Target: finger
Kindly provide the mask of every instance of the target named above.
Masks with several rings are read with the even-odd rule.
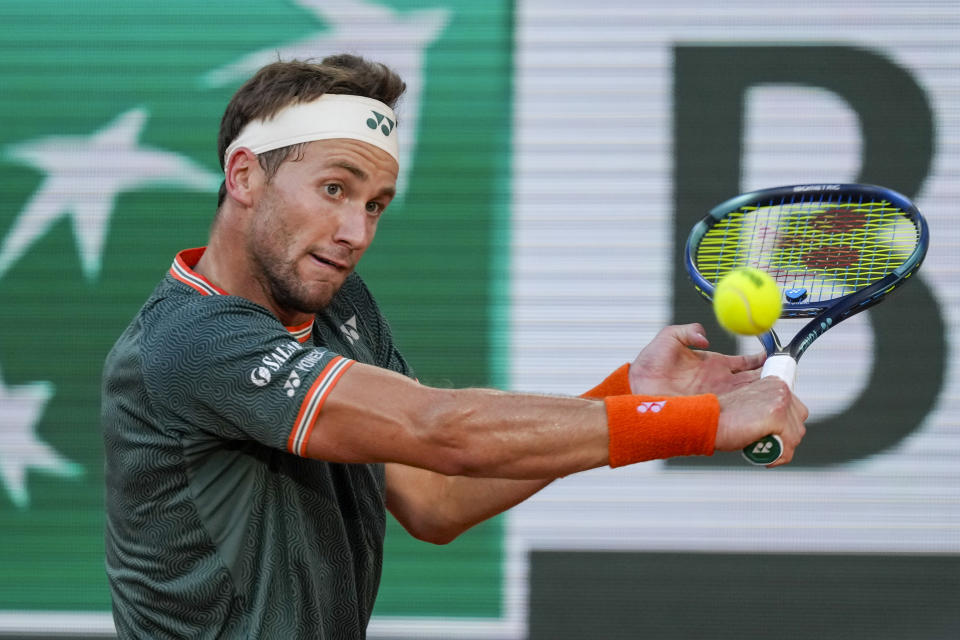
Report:
[[[807,406],[798,398],[794,394],[793,398],[795,405],[798,409],[801,416],[800,421],[801,423],[805,422],[809,415],[809,410]]]
[[[781,433],[782,440],[784,444],[783,455],[774,463],[767,466],[771,468],[787,464],[794,458],[795,450],[799,447],[806,432],[804,423],[809,414],[807,407],[794,395],[792,395],[790,405],[788,409],[788,415],[790,419],[788,426]]]
[[[760,372],[754,369],[752,370],[736,372],[731,377],[734,389],[735,388],[748,385],[756,381],[760,378]]]
[[[780,466],[790,463],[794,458],[796,449],[799,445],[802,438],[802,433],[797,434],[792,437],[788,436],[786,431],[781,434],[781,438],[783,443],[783,448],[782,455],[773,463],[766,466],[769,468]]]
[[[751,370],[734,373],[725,373],[716,379],[714,393],[724,393],[748,386],[760,379],[760,372],[756,370]]]
[[[730,370],[735,373],[745,371],[750,371],[758,369],[762,366],[767,357],[765,352],[758,352],[753,354],[730,356],[725,356]]]
[[[785,447],[781,456],[777,460],[777,461],[766,466],[766,468],[773,468],[785,465],[792,461],[793,457],[793,450]]]

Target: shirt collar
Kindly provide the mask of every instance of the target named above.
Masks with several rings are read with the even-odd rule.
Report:
[[[180,251],[175,257],[169,271],[171,277],[197,291],[202,295],[230,295],[226,291],[215,285],[203,276],[195,272],[194,268],[206,250],[206,246]],[[311,338],[314,321],[312,319],[298,326],[285,327],[292,337],[302,344]]]

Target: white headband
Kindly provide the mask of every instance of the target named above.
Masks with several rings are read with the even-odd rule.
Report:
[[[384,150],[399,162],[397,136],[395,132],[396,118],[392,109],[382,102],[361,96],[341,94],[325,94],[311,102],[294,104],[284,109],[271,118],[250,121],[227,149],[224,155],[224,167],[225,171],[233,154],[239,147],[246,147],[256,154],[300,143],[318,140],[345,138],[363,141]]]

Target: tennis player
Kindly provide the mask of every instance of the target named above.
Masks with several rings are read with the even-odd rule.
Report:
[[[727,356],[710,352],[700,325],[666,327],[637,357],[580,398],[507,393],[484,389],[438,389],[419,384],[397,347],[371,293],[355,271],[393,197],[398,173],[397,118],[392,109],[404,88],[404,82],[385,66],[344,54],[317,63],[271,63],[240,88],[225,110],[218,141],[225,177],[207,247],[183,250],[107,357],[103,380],[102,416],[106,453],[106,559],[116,627],[121,638],[364,638],[380,580],[386,509],[416,538],[444,544],[473,525],[522,501],[557,477],[605,465],[615,467],[658,458],[736,450],[769,433],[782,435],[787,463],[803,435],[807,409],[778,379],[757,379],[762,356]]]

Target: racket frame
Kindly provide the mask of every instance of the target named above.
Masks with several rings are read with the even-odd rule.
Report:
[[[768,356],[762,375],[776,375],[784,379],[792,390],[796,374],[796,363],[809,346],[823,333],[845,319],[878,304],[892,291],[908,280],[923,262],[929,243],[929,229],[925,220],[913,203],[901,193],[875,185],[848,183],[844,184],[817,184],[795,185],[758,190],[736,196],[716,206],[693,227],[685,245],[684,264],[693,286],[705,300],[712,301],[715,286],[699,272],[695,258],[700,242],[711,228],[729,215],[749,206],[767,204],[780,200],[780,204],[792,204],[808,202],[824,202],[824,197],[817,201],[814,196],[855,195],[862,201],[888,201],[914,222],[918,231],[917,242],[909,256],[896,268],[876,282],[838,298],[805,302],[784,301],[780,319],[813,318],[798,331],[787,345],[783,345],[774,328],[757,336]],[[778,436],[772,435],[744,448],[744,456],[754,464],[766,465],[777,460],[782,452],[782,442]],[[827,204],[838,200],[828,198]]]

